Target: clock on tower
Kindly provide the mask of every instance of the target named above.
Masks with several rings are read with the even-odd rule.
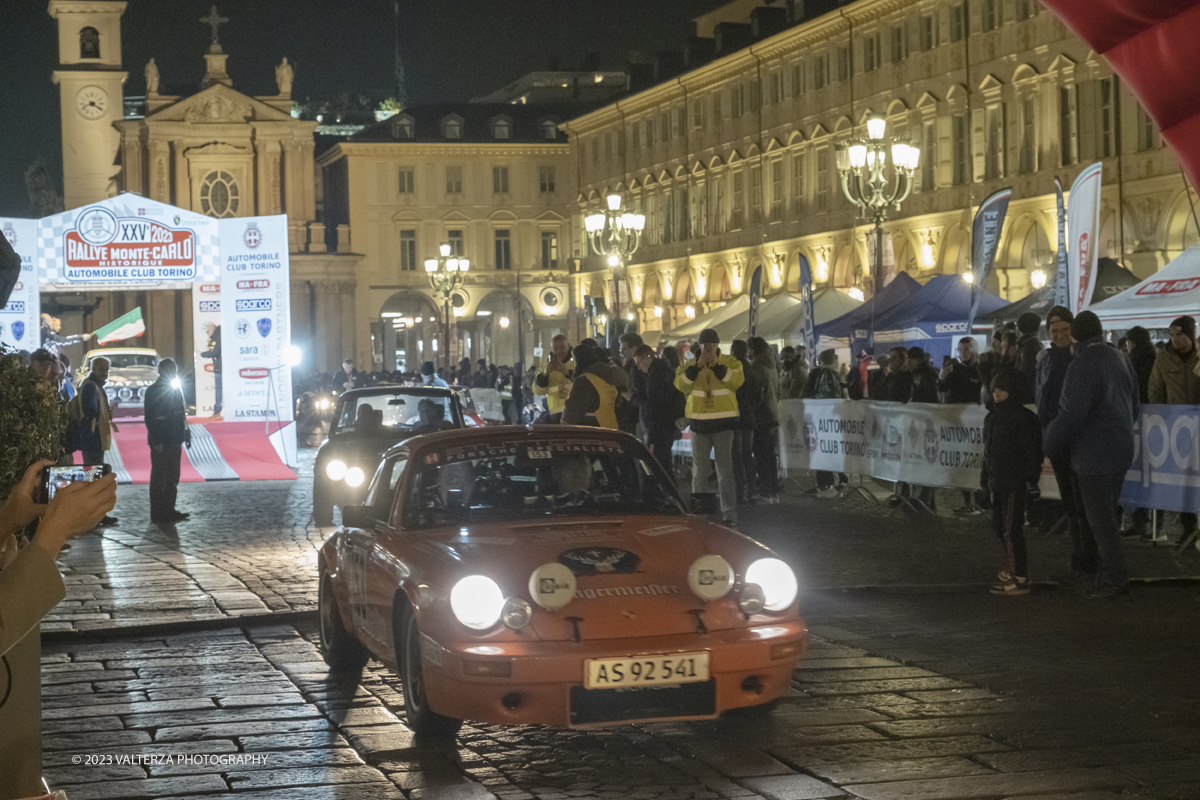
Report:
[[[62,125],[64,200],[66,208],[78,207],[115,195],[117,186],[119,134],[113,124],[123,118],[123,86],[127,73],[121,70],[120,20],[127,3],[113,0],[50,0],[48,12],[58,23],[59,64],[62,68],[54,72],[52,78],[60,87],[60,112]]]

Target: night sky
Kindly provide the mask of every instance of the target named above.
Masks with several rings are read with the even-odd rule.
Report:
[[[691,30],[690,18],[721,4],[720,0],[400,0],[400,40],[410,103],[464,100],[500,87],[527,72],[547,68],[551,56],[557,56],[563,68],[575,66],[587,52],[599,53],[601,69],[622,69],[630,51],[679,49]],[[347,92],[381,98],[393,94],[393,0],[223,0],[217,9],[232,21],[222,27],[221,39],[235,88],[250,95],[275,94],[274,67],[285,54],[296,68],[293,99],[332,100]],[[9,2],[0,32],[0,106],[8,116],[6,145],[0,152],[0,216],[31,216],[23,175],[26,166],[40,155],[61,192],[61,149],[58,88],[50,80],[57,63],[57,25],[39,0]],[[143,65],[153,56],[160,69],[162,94],[198,91],[210,30],[198,21],[214,0],[130,0],[122,21],[123,68],[129,73],[125,95],[144,95]]]

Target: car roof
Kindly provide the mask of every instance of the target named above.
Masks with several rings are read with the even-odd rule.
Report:
[[[585,435],[592,439],[609,440],[616,444],[641,443],[637,438],[625,432],[591,426],[569,425],[529,425],[525,426],[501,425],[493,426],[455,429],[417,436],[400,443],[390,451],[406,448],[415,453],[431,449],[438,449],[467,442],[480,443],[493,441],[534,440],[538,441],[578,439],[580,435]]]
[[[392,394],[400,392],[409,393],[418,396],[452,398],[452,391],[444,387],[430,386],[410,386],[402,384],[377,384],[373,386],[348,390],[340,395],[344,398],[355,398],[361,396],[369,396],[379,394]]]
[[[87,359],[96,356],[105,356],[120,353],[158,355],[157,351],[152,348],[118,347],[114,348],[105,348],[95,349],[87,351],[84,358]]]

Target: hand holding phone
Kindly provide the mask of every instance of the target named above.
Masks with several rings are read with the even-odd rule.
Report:
[[[91,530],[115,507],[116,479],[112,474],[103,474],[99,479],[90,481],[71,481],[65,486],[56,490],[54,499],[50,501],[41,519],[33,543],[55,556],[69,538]]]
[[[99,480],[111,472],[111,467],[105,464],[93,466],[47,466],[43,468],[37,493],[35,495],[36,502],[43,504],[49,503],[55,496],[57,492],[76,482],[93,482]]]

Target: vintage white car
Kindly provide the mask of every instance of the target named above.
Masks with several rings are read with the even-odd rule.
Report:
[[[146,389],[157,380],[157,368],[160,358],[156,350],[149,348],[116,347],[89,350],[86,354],[76,376],[76,386],[80,385],[91,372],[93,359],[104,356],[111,364],[105,390],[113,417],[141,417],[144,412],[144,400]]]

